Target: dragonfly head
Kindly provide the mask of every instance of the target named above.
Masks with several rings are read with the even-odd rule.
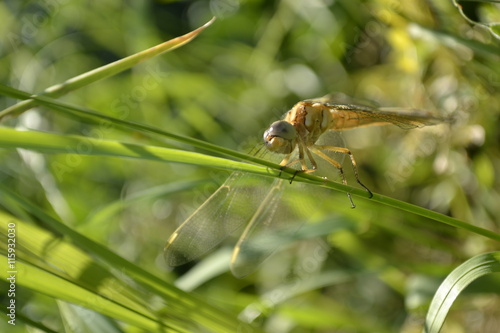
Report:
[[[281,120],[282,121],[277,121],[271,124],[271,126],[265,131],[263,136],[265,145],[268,150],[276,153],[285,154],[290,154],[294,150],[296,143],[296,130],[293,125],[288,122]]]

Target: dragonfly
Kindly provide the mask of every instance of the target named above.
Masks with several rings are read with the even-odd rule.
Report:
[[[304,217],[298,211],[306,212],[308,208],[299,208],[297,203],[303,201],[298,190],[293,196],[282,178],[276,178],[271,182],[261,177],[235,171],[214,193],[175,230],[168,240],[164,250],[165,258],[169,266],[178,266],[194,260],[214,248],[230,235],[241,233],[232,253],[230,268],[234,276],[241,278],[251,273],[284,242],[293,235],[304,222]],[[371,125],[392,124],[404,129],[410,129],[439,124],[447,120],[424,111],[413,109],[374,107],[365,105],[336,103],[336,95],[329,95],[319,98],[304,100],[297,103],[279,120],[272,123],[263,135],[263,146],[270,152],[283,156],[280,163],[281,167],[296,167],[297,172],[311,173],[318,169],[318,159],[338,170],[343,184],[348,184],[340,161],[331,156],[348,156],[357,182],[372,196],[372,192],[360,181],[355,158],[349,149],[335,145],[324,139],[330,133]],[[355,206],[349,193],[348,194],[352,208]]]

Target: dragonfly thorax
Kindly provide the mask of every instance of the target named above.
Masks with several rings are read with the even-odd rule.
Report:
[[[283,154],[289,154],[295,149],[297,132],[293,125],[286,121],[282,120],[271,123],[273,124],[264,132],[264,143],[267,149],[272,152]]]

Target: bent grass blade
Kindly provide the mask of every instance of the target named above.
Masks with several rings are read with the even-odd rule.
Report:
[[[500,252],[496,252],[486,253],[474,256],[453,270],[440,285],[432,300],[425,320],[424,333],[437,333],[441,330],[450,309],[456,299],[464,290],[469,284],[485,275],[495,273],[500,273]]]
[[[214,22],[215,17],[202,26],[190,32],[157,45],[129,56],[79,75],[69,79],[64,82],[52,86],[37,94],[55,98],[62,96],[67,93],[88,85],[92,83],[117,74],[126,70],[140,63],[153,57],[180,47],[188,43]],[[0,111],[0,120],[8,115],[18,115],[27,110],[37,105],[36,99],[27,99],[5,109]]]

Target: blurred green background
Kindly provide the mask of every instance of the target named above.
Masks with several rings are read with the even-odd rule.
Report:
[[[372,127],[344,131],[343,138],[356,157],[361,179],[372,191],[427,208],[497,232],[500,226],[500,118],[500,42],[488,28],[468,23],[451,1],[327,0],[240,1],[236,0],[188,1],[45,1],[5,1],[0,4],[0,79],[4,84],[32,93],[193,30],[217,15],[217,21],[189,44],[60,98],[64,101],[93,109],[109,116],[159,127],[164,130],[244,152],[261,139],[263,131],[298,101],[337,92],[381,105],[425,109],[441,116],[452,116],[456,123],[408,131],[392,126]],[[166,281],[194,291],[196,295],[269,332],[419,332],[429,302],[439,283],[452,269],[474,255],[498,249],[498,245],[482,237],[355,197],[357,208],[352,210],[344,193],[329,192],[323,214],[333,221],[343,221],[350,226],[320,238],[294,243],[266,262],[258,272],[238,281],[226,268],[231,242],[196,263],[209,265],[195,274],[185,275],[195,263],[170,271],[164,263],[162,249],[170,233],[228,176],[228,172],[194,166],[91,156],[37,154],[28,151],[4,149],[0,151],[0,182],[59,218],[74,229]],[[459,298],[447,323],[448,332],[497,332],[500,303],[497,279],[478,282]],[[46,108],[36,108],[3,121],[3,126],[159,145],[139,132],[106,128],[67,117]],[[57,331],[63,330],[54,300],[21,289],[21,312]],[[500,22],[499,4],[469,3],[463,10],[468,17],[480,22]],[[344,163],[349,184],[356,184],[348,163]],[[1,110],[15,103],[11,98],[1,98]],[[171,141],[165,144],[190,151],[194,148]],[[170,186],[187,187],[169,194]],[[208,180],[199,186],[189,181]],[[210,260],[222,265],[218,272]]]

